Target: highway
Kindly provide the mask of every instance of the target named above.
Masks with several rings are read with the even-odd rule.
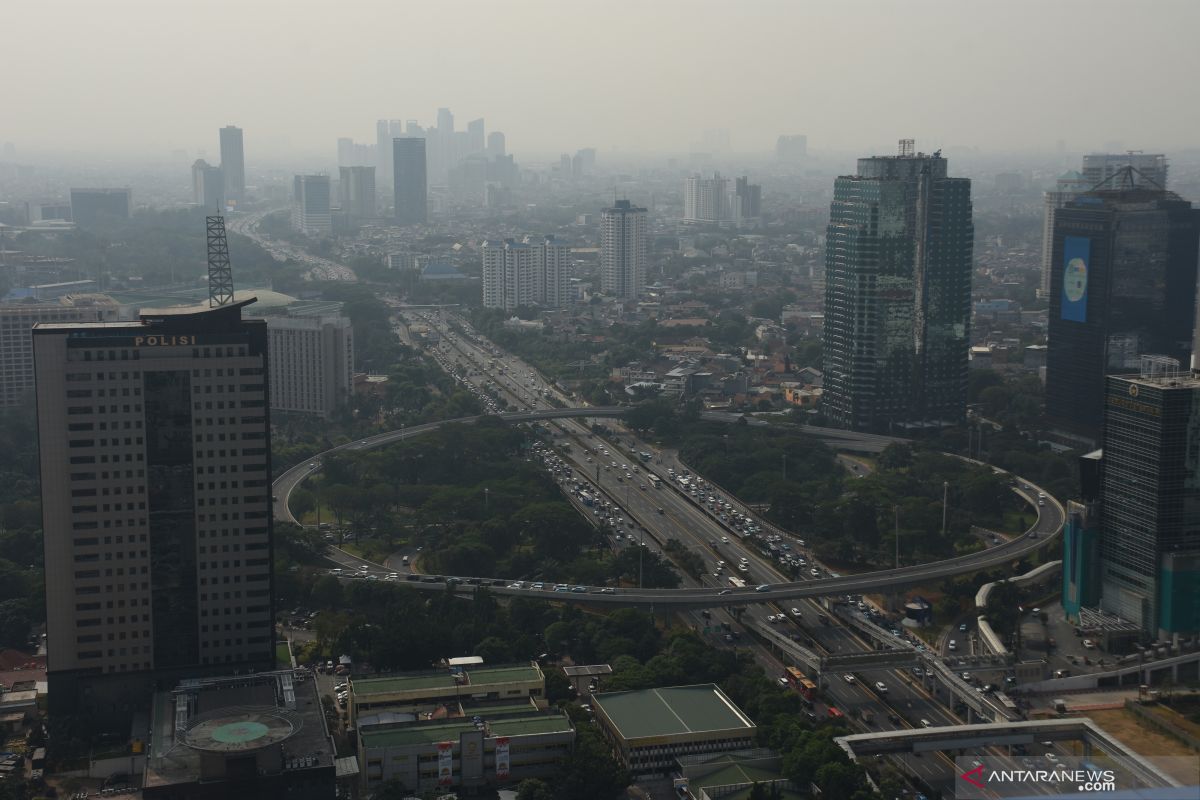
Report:
[[[312,254],[285,241],[267,236],[259,231],[259,225],[264,217],[278,212],[282,209],[274,209],[243,215],[231,215],[227,220],[230,231],[246,236],[262,247],[277,261],[291,260],[311,267],[305,274],[306,280],[355,282],[358,278],[350,267]]]

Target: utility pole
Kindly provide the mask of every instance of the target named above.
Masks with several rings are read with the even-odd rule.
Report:
[[[894,518],[894,522],[895,556],[895,565],[897,569],[900,567],[900,535],[898,517],[898,504],[893,506]]]
[[[782,456],[782,480],[786,480],[786,452]]]
[[[945,537],[947,529],[947,511],[948,507],[947,503],[948,499],[948,481],[943,481],[943,504],[942,527],[942,536]]]
[[[485,487],[484,491],[485,499],[485,514],[488,513],[489,507],[489,496],[490,488]]]

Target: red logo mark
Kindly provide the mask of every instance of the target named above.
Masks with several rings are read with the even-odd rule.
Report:
[[[984,784],[971,777],[972,775],[976,775],[981,778],[985,766],[980,765],[967,772],[963,773],[960,777],[966,781],[974,785],[979,788],[984,788]]]

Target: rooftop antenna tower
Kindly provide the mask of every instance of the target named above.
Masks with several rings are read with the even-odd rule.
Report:
[[[218,215],[206,216],[209,295],[209,307],[213,308],[233,303],[234,293],[228,246],[223,216]]]
[[[913,157],[915,152],[915,140],[910,138],[899,140],[899,157]]]

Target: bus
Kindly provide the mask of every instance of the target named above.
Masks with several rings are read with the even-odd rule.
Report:
[[[742,589],[746,588],[746,584],[744,580],[733,576],[728,577],[728,582],[731,587],[737,589]]]
[[[661,479],[656,475],[648,475],[648,479],[651,485],[656,489],[661,489],[662,485]]]
[[[586,492],[581,492],[579,495],[579,499],[583,502],[585,506],[590,507],[594,506],[594,500],[590,494]]]
[[[794,666],[789,666],[785,668],[785,675],[783,676],[793,688],[798,687],[801,680],[805,679],[804,673]]]
[[[995,696],[1002,708],[1013,718],[1018,718],[1021,716],[1019,708],[1013,700],[1006,694],[1002,692],[997,692]]]

